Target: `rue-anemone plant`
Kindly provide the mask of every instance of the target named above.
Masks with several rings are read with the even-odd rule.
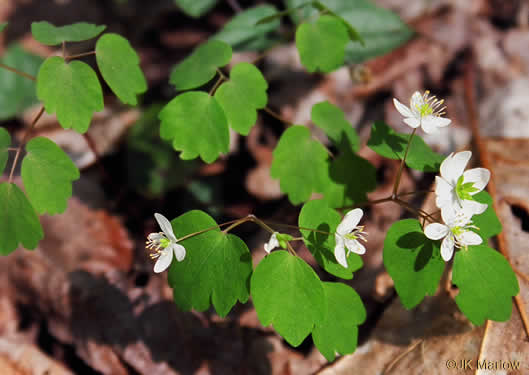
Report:
[[[393,222],[384,239],[383,260],[402,304],[410,310],[428,295],[435,295],[446,267],[452,267],[452,281],[460,290],[454,300],[467,319],[479,326],[486,320],[505,321],[511,317],[512,299],[520,289],[510,264],[501,254],[486,244],[503,229],[493,209],[491,196],[485,191],[491,173],[483,168],[465,170],[472,153],[466,150],[445,157],[435,152],[421,139],[420,132],[447,134],[451,120],[445,117],[443,101],[428,93],[415,92],[406,106],[395,98],[394,103],[411,132],[399,133],[383,122],[373,123],[367,146],[383,157],[400,161],[392,193],[383,199],[369,201],[366,194],[376,188],[376,171],[372,164],[358,154],[361,141],[341,109],[327,101],[313,105],[310,120],[327,134],[333,152],[314,138],[307,126],[288,124],[275,149],[270,172],[294,206],[301,206],[297,225],[269,222],[252,215],[218,224],[208,213],[195,209],[170,220],[171,212],[153,213],[161,231],[147,235],[147,247],[154,261],[154,272],[168,272],[168,281],[173,290],[174,301],[181,310],[207,310],[212,306],[224,318],[237,302],[246,303],[251,298],[261,324],[270,325],[291,345],[296,346],[311,334],[315,345],[328,360],[356,351],[359,326],[366,320],[366,311],[358,292],[341,281],[322,281],[314,269],[298,256],[291,242],[303,241],[321,269],[337,280],[349,280],[361,267],[370,228],[363,224],[363,207],[392,201],[416,217]],[[281,17],[290,16],[296,28],[294,37],[302,65],[310,72],[328,73],[344,65],[361,62],[390,51],[408,40],[412,33],[396,15],[365,0],[351,2],[286,0],[283,12],[267,4],[241,11],[217,33],[174,67],[169,80],[178,94],[159,111],[160,137],[169,143],[184,161],[199,158],[208,164],[229,151],[229,129],[247,136],[262,110],[282,119],[268,107],[268,84],[257,64],[271,47],[283,41],[279,29]],[[9,132],[0,127],[0,171],[4,171],[10,151],[14,155],[7,181],[0,184],[0,254],[7,255],[20,245],[33,250],[44,235],[37,214],[62,214],[72,193],[71,185],[80,173],[66,154],[50,139],[30,136],[44,111],[56,114],[60,125],[83,134],[88,129],[93,113],[103,109],[103,95],[97,73],[78,58],[93,55],[102,77],[116,96],[125,104],[138,105],[138,96],[148,90],[137,55],[125,38],[113,33],[102,34],[106,26],[81,23],[59,27],[41,21],[32,24],[33,37],[43,44],[60,47],[60,56],[50,56],[41,63],[35,77],[3,62],[0,66],[23,79],[36,81],[36,96],[43,105],[19,146],[12,147]],[[435,179],[436,212],[429,213],[410,204],[406,197],[426,192],[401,192],[400,181],[405,167],[426,173],[438,174]],[[262,246],[266,256],[254,267],[248,246],[230,231],[243,224],[257,224],[270,234],[270,240]],[[256,61],[231,64],[233,50],[263,50]],[[68,44],[98,38],[94,50],[78,55],[68,55]],[[15,168],[24,149],[21,172],[25,193],[13,182]],[[208,10],[187,9],[195,17]],[[310,200],[315,192],[321,198]]]

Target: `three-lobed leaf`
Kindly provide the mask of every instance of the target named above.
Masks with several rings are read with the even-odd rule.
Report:
[[[34,249],[37,245],[44,235],[39,219],[32,206],[22,191],[14,184],[5,182],[0,184],[0,224],[0,255],[7,255],[16,249],[20,242],[26,249]]]
[[[327,172],[327,162],[328,154],[324,147],[318,142],[312,139],[310,131],[308,128],[301,126],[292,126],[283,133],[273,153],[274,158],[272,163],[270,172],[272,177],[280,180],[280,187],[283,192],[287,193],[290,201],[296,205],[308,200],[313,192],[322,190]]]
[[[41,43],[50,46],[58,45],[64,42],[80,42],[94,38],[104,31],[106,27],[105,25],[97,25],[83,22],[62,26],[56,26],[46,21],[41,21],[39,22],[33,22],[31,26],[31,31],[35,39]]]
[[[223,317],[227,315],[237,300],[244,303],[248,300],[250,276],[252,272],[252,260],[251,255],[245,243],[235,235],[223,233],[220,229],[216,228],[179,242],[186,250],[186,258],[181,262],[173,261],[169,271],[169,283],[173,289],[174,300],[177,305],[184,310],[195,309],[199,311],[205,311],[212,303],[219,315]],[[187,212],[171,221],[174,232],[177,238],[216,226],[215,220],[205,213],[195,210]]]
[[[460,309],[473,324],[478,325],[483,324],[485,320],[506,321],[510,318],[512,310],[512,297],[517,295],[519,291],[518,281],[508,261],[497,251],[485,245],[470,246],[466,249],[462,249],[456,252],[454,261],[452,281],[459,289],[459,293],[454,300]]]
[[[383,258],[385,268],[394,281],[396,290],[404,307],[411,309],[420,303],[426,295],[433,295],[436,291],[445,266],[444,262],[440,255],[440,242],[430,240],[425,236],[418,220],[414,219],[405,219],[394,223],[389,229],[384,241]]]
[[[94,112],[101,111],[104,107],[102,89],[96,74],[90,66],[80,61],[75,61],[68,63],[61,57],[54,56],[46,59],[40,68],[37,78],[37,96],[44,104],[46,111],[51,114],[56,113],[59,122],[64,129],[72,128],[81,133],[87,132]]]
[[[232,57],[232,51],[231,46],[224,42],[219,40],[211,40],[196,48],[191,55],[175,66],[170,76],[170,83],[174,85],[177,90],[186,90],[199,87],[210,81],[217,74],[217,69],[228,64]]]
[[[475,231],[483,238],[484,242],[488,239],[501,233],[502,229],[502,225],[497,216],[494,210],[492,198],[488,192],[484,191],[476,194],[471,198],[481,203],[486,203],[488,206],[486,210],[482,214],[478,215],[474,215],[472,218],[473,224],[480,229]]]
[[[364,322],[366,318],[366,310],[359,295],[349,286],[341,283],[323,282],[326,300],[327,310],[325,320],[321,323],[317,323],[312,333],[314,343],[318,349],[325,357],[329,361],[334,361],[336,353],[344,355],[353,353],[356,349],[358,336],[358,326]]]
[[[336,146],[340,150],[351,150],[356,153],[360,147],[360,140],[358,135],[350,123],[346,120],[344,112],[341,109],[327,101],[315,104],[312,108],[311,113],[311,118],[314,123],[323,130],[329,138]]]
[[[40,214],[47,213],[51,215],[64,212],[66,209],[68,200],[72,194],[72,181],[77,180],[80,176],[79,171],[75,165],[65,152],[52,141],[43,137],[36,137],[29,141],[26,146],[27,153],[22,162],[21,174],[28,197],[36,211]]]
[[[407,144],[410,138],[410,134],[400,133],[396,132],[383,122],[379,121],[374,124],[371,130],[371,134],[367,144],[370,148],[378,154],[387,158],[401,161],[404,156]],[[415,134],[410,145],[406,161],[406,165],[410,168],[425,172],[437,172],[444,157],[431,149],[424,141],[421,137]]]
[[[194,18],[198,18],[205,14],[217,4],[218,0],[175,0],[176,5],[185,13],[189,16]]]
[[[0,127],[0,176],[2,175],[8,159],[8,147],[9,147],[11,143],[11,139],[10,135],[6,129],[2,127]]]
[[[143,93],[147,90],[147,84],[143,73],[139,66],[139,57],[128,41],[128,40],[117,34],[105,34],[97,41],[95,50],[97,64],[103,78],[110,88],[123,103],[133,105],[137,105],[137,95]]]
[[[305,229],[300,229],[304,242],[309,250],[322,268],[331,274],[344,279],[352,279],[354,272],[362,267],[363,263],[361,257],[354,253],[350,253],[347,257],[348,267],[346,268],[337,263],[334,253],[334,249],[336,244],[334,232],[342,219],[340,214],[335,210],[329,207],[325,201],[321,200],[313,200],[304,204],[299,215],[298,223],[300,227],[314,229],[318,231],[313,231]]]
[[[159,115],[161,122],[160,135],[163,140],[171,140],[175,150],[182,151],[181,158],[185,160],[193,159],[199,156],[207,163],[211,163],[216,160],[221,153],[227,153],[229,149],[229,131],[226,116],[215,98],[204,92],[191,91],[179,95],[168,103],[162,110]]]
[[[258,318],[263,326],[273,325],[274,329],[291,345],[298,346],[311,332],[316,324],[324,324],[327,307],[323,284],[311,267],[298,257],[290,254],[283,250],[273,251],[262,260],[255,269],[251,279],[251,294]]]
[[[257,110],[265,107],[267,103],[267,96],[266,92],[268,85],[261,72],[252,64],[244,62],[238,64],[233,67],[230,73],[230,80],[222,84],[215,93],[215,97],[225,113],[230,127],[242,135],[247,135],[257,120]]]

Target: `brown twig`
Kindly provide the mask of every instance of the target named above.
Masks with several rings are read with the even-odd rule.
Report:
[[[292,123],[283,118],[282,116],[272,110],[268,107],[263,108],[264,111],[276,119],[282,122],[288,126],[290,126]]]
[[[87,52],[74,55],[66,56],[65,60],[68,61],[74,59],[81,58],[87,56],[94,55],[97,53],[94,51],[91,51]]]
[[[34,81],[36,81],[36,77],[33,76],[27,73],[23,72],[19,70],[6,65],[2,63],[0,63],[0,68],[10,71],[16,74],[31,80]]]

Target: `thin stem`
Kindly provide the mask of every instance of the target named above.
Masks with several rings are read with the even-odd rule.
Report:
[[[274,226],[282,227],[300,230],[308,230],[313,232],[325,234],[329,235],[332,234],[328,232],[315,229],[297,226],[293,225],[285,224],[269,221],[262,221],[263,223]]]
[[[289,126],[291,125],[291,122],[290,122],[285,119],[280,115],[269,108],[267,107],[266,107],[262,109],[276,119],[280,121]]]
[[[222,77],[225,81],[226,79],[226,81],[230,79],[218,68],[216,68],[216,70],[220,77]]]
[[[397,197],[401,197],[410,195],[423,194],[433,193],[435,191],[431,190],[420,190],[418,191],[417,191],[401,193],[398,194]]]
[[[223,75],[220,75],[218,79],[210,91],[209,90],[209,95],[212,96],[215,92],[216,90],[219,86],[224,80],[224,79]]]
[[[414,136],[417,129],[418,128],[414,128],[410,136],[408,143],[406,147],[405,153],[400,165],[396,179],[394,184],[392,196],[396,198],[397,197],[397,193],[400,182],[401,177],[405,163],[413,137]]]
[[[186,239],[190,238],[203,233],[228,225],[238,221],[242,219],[236,219],[221,224],[204,229],[200,231],[188,234],[178,239],[178,242],[182,241]]]
[[[223,233],[227,233],[236,227],[250,220],[248,217],[247,217],[236,220],[233,224],[230,225],[230,226],[223,230]]]
[[[70,60],[84,57],[87,56],[94,55],[97,53],[94,51],[91,51],[87,52],[74,55],[67,56],[66,59],[67,61]]]
[[[31,80],[34,81],[37,79],[33,76],[27,73],[23,72],[19,70],[6,65],[2,63],[0,63],[0,68],[10,71],[16,74]]]
[[[30,127],[26,132],[19,146],[17,147],[15,156],[10,172],[8,182],[12,183],[14,171],[16,167],[21,151],[22,148],[26,143],[30,135],[36,124],[43,114],[44,112],[44,106],[42,106],[40,110],[32,122]]]

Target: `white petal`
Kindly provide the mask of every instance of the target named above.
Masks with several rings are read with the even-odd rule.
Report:
[[[420,92],[419,91],[415,91],[410,100],[410,107],[412,111],[417,112],[417,108],[420,108],[424,103],[424,99]]]
[[[170,241],[176,242],[177,241],[173,231],[172,226],[169,220],[164,216],[158,213],[155,213],[154,216],[163,232],[167,237]]]
[[[441,208],[452,203],[454,201],[455,195],[454,187],[441,177],[436,175],[436,186],[435,190],[436,198],[436,204],[438,208]]]
[[[414,115],[410,109],[406,106],[394,98],[393,101],[394,105],[399,113],[405,117],[414,117]]]
[[[473,183],[474,188],[479,190],[470,194],[472,195],[476,194],[484,189],[484,188],[488,183],[490,179],[490,175],[491,175],[489,170],[485,168],[473,168],[475,169],[468,170],[463,173],[464,178],[463,183]]]
[[[469,230],[464,232],[458,237],[458,241],[464,246],[471,245],[477,245],[481,244],[483,240],[482,239],[478,234],[472,231]]]
[[[418,128],[420,125],[420,120],[414,117],[409,117],[411,118],[405,118],[403,121],[408,125],[413,128]]]
[[[176,258],[178,262],[179,262],[183,261],[186,255],[186,252],[185,247],[179,244],[174,243],[169,246],[174,252]]]
[[[451,259],[454,251],[454,239],[452,235],[450,235],[445,237],[441,244],[441,255],[443,259],[447,262]]]
[[[439,127],[441,127],[448,126],[451,122],[451,120],[449,119],[444,118],[430,115],[423,118],[421,124],[423,129],[425,133],[430,134],[435,134],[439,132]]]
[[[346,237],[345,242],[345,246],[348,250],[352,252],[360,255],[365,254],[366,250],[366,249],[359,241],[352,239],[347,239]]]
[[[343,238],[339,235],[335,235],[336,245],[335,244],[334,254],[336,259],[339,264],[346,268],[348,267],[348,264],[347,264],[345,251]]]
[[[170,265],[172,261],[173,255],[173,251],[170,250],[172,249],[165,249],[159,257],[155,264],[154,268],[154,272],[156,273],[160,273],[166,270]]]
[[[424,230],[426,237],[432,240],[438,240],[444,237],[448,234],[449,230],[449,228],[445,225],[438,223],[434,223],[427,225]]]
[[[342,236],[351,232],[354,230],[360,221],[363,215],[362,209],[356,207],[356,209],[349,211],[345,216],[337,227],[336,232]]]
[[[279,243],[276,236],[278,232],[274,232],[271,236],[267,244],[265,242],[264,249],[267,253],[270,253],[274,248],[279,247]]]
[[[454,154],[450,154],[441,164],[441,176],[446,180],[452,185],[455,186],[457,183],[457,181],[462,174],[471,157],[472,153],[469,151],[463,151]]]
[[[487,209],[488,205],[486,204],[475,201],[467,200],[463,200],[462,203],[463,209],[472,213],[472,215],[478,215],[482,213]]]

